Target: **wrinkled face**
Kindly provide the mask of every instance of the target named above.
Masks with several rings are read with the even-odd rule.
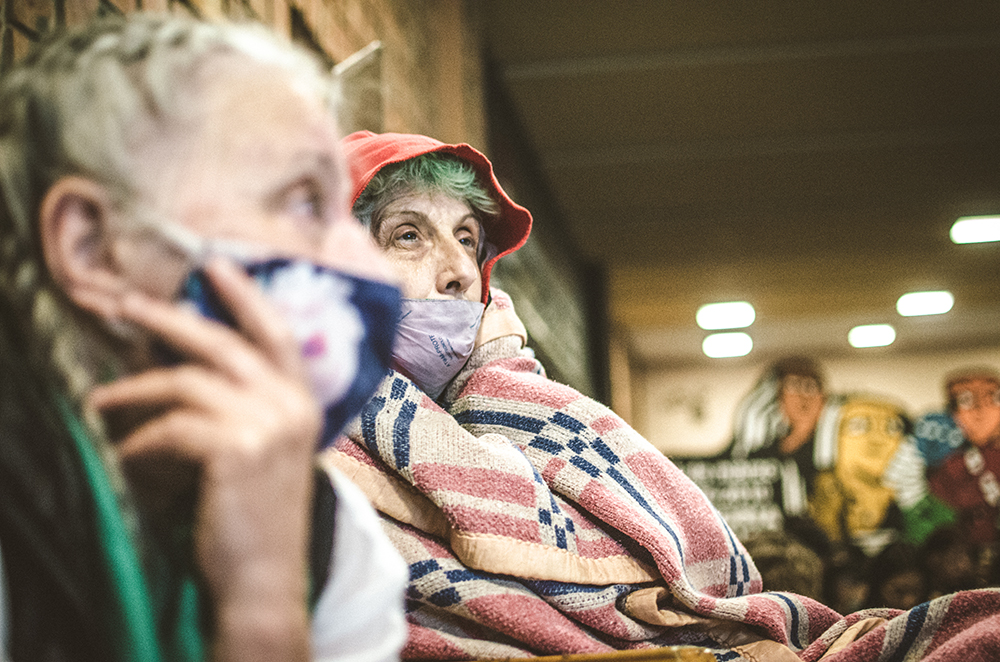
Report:
[[[481,228],[469,205],[465,202],[440,193],[414,193],[399,197],[384,208],[375,232],[376,240],[402,284],[403,295],[407,298],[420,299],[459,299],[480,301],[482,292],[482,279],[477,257]]]
[[[903,438],[904,430],[903,422],[896,408],[888,404],[865,401],[849,401],[842,407],[839,434],[839,448],[836,472],[845,483],[849,482],[859,487],[876,488],[881,486],[881,478]]]
[[[221,57],[205,66],[201,111],[178,147],[159,147],[168,157],[164,163],[149,155],[140,160],[150,169],[143,204],[157,211],[157,216],[206,238],[225,239],[264,248],[263,257],[298,257],[378,280],[392,280],[391,272],[368,234],[350,214],[346,196],[345,164],[339,150],[337,126],[314,92],[292,83],[284,70]],[[141,233],[131,233],[121,248],[119,256],[145,290],[169,297],[192,266],[174,255],[172,261],[164,258],[161,242],[152,241]]]
[[[974,378],[957,382],[951,386],[950,394],[956,405],[953,417],[967,440],[978,446],[984,446],[1000,439],[1000,384],[989,378]]]

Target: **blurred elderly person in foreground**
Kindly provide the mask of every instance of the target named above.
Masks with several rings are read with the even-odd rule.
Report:
[[[0,101],[0,656],[5,660],[395,660],[405,632],[401,602],[406,570],[361,494],[344,478],[318,472],[313,455],[367,399],[384,370],[400,297],[385,263],[348,210],[338,132],[328,105],[328,82],[309,58],[260,29],[139,15],[91,24],[47,42],[3,78]]]
[[[410,630],[403,658],[464,660],[562,653],[595,653],[683,644],[708,648],[720,660],[873,660],[894,657],[945,659],[957,649],[975,650],[983,660],[1000,652],[1000,592],[971,592],[908,613],[884,608],[843,617],[815,600],[790,593],[763,593],[760,573],[720,515],[682,472],[609,409],[569,387],[550,380],[525,344],[525,332],[508,297],[488,284],[494,263],[526,241],[532,217],[503,192],[486,157],[468,145],[449,145],[424,136],[358,132],[343,140],[352,175],[354,213],[368,228],[401,279],[404,298],[393,367],[359,417],[322,457],[357,481],[382,515],[383,525],[411,569],[406,608]]]

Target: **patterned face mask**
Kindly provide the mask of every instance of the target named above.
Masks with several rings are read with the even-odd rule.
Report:
[[[212,245],[212,241],[193,236],[185,229],[167,225],[169,231],[159,233],[169,242],[189,256],[197,256],[194,264],[203,264],[207,255],[224,255],[238,262],[258,284],[271,304],[281,315],[299,344],[312,389],[325,412],[324,428],[319,442],[320,448],[328,446],[348,422],[361,410],[389,369],[397,320],[400,314],[400,292],[395,286],[363,278],[299,259],[256,259],[245,257],[256,252],[230,242]],[[181,288],[180,299],[208,318],[232,325],[233,321],[213,289],[204,271],[198,266],[187,278]],[[178,232],[185,235],[183,241],[176,240]]]
[[[433,399],[437,399],[446,386],[458,373],[468,360],[473,350],[485,307],[481,302],[449,299],[404,299],[397,332],[396,347],[393,353],[393,366]]]

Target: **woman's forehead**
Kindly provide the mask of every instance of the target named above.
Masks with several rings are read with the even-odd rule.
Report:
[[[259,66],[246,70],[221,72],[205,91],[205,104],[198,138],[214,148],[217,157],[251,158],[258,163],[286,159],[288,154],[321,151],[340,162],[337,131],[332,115],[327,111],[320,97],[299,85],[282,70],[274,67]]]
[[[335,197],[343,197],[346,180],[346,170],[340,150],[336,125],[322,98],[296,84],[284,69],[252,62],[246,67],[248,58],[228,58],[206,71],[199,92],[200,106],[189,122],[164,127],[158,140],[166,144],[160,149],[144,148],[142,179],[151,183],[146,189],[155,197],[158,208],[176,211],[190,207],[208,207],[239,202],[255,204],[300,180],[317,182]]]
[[[472,206],[464,199],[455,197],[433,187],[423,187],[415,186],[400,191],[388,198],[384,206],[388,210],[394,210],[411,208],[415,209],[438,208],[442,210],[457,211],[462,211],[466,213],[472,213]]]

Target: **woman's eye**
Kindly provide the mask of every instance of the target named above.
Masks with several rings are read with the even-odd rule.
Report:
[[[298,217],[320,218],[323,212],[322,205],[322,199],[318,192],[311,186],[301,185],[292,189],[288,194],[286,200],[286,208],[289,213]]]
[[[459,243],[466,247],[470,247],[474,249],[478,247],[477,234],[468,228],[461,228],[456,234]]]
[[[394,242],[402,244],[413,244],[419,240],[419,235],[416,230],[410,229],[406,229],[397,231],[394,236]]]

